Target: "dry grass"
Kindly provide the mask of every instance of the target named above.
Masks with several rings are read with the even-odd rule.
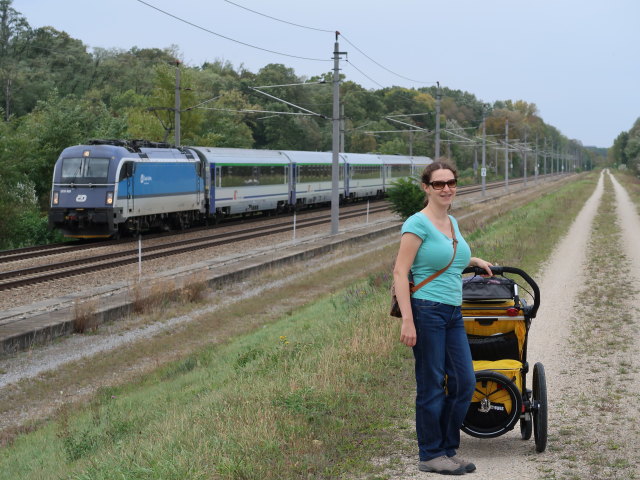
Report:
[[[178,295],[180,302],[186,304],[193,304],[202,302],[205,298],[208,286],[207,287],[206,277],[203,272],[196,272],[187,278],[180,289]]]
[[[179,297],[174,280],[170,279],[160,279],[148,285],[142,280],[135,283],[131,289],[133,301],[132,302],[132,309],[135,314],[147,314],[164,310],[173,302],[175,302]]]
[[[89,331],[94,332],[98,329],[98,323],[95,316],[97,309],[97,300],[87,300],[89,301],[75,302],[74,307],[73,332],[82,334]]]

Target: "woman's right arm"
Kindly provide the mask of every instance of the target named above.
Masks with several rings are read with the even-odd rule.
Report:
[[[396,297],[402,314],[401,336],[400,341],[410,347],[415,346],[417,337],[413,318],[410,297],[410,290],[408,276],[412,265],[418,250],[423,240],[415,234],[406,232],[402,235],[399,249],[393,272]]]

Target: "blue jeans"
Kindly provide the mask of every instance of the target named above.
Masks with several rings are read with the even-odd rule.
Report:
[[[475,378],[469,346],[465,331],[460,307],[431,301],[412,298],[411,302],[417,335],[417,342],[413,349],[415,360],[415,374],[417,387],[416,404],[416,427],[420,461],[426,461],[443,455],[454,456],[460,442],[460,428],[465,417],[475,388]]]

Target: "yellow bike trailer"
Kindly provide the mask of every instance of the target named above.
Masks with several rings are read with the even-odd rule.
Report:
[[[537,284],[526,272],[514,267],[491,267],[493,277],[483,276],[484,270],[469,266],[463,273],[472,275],[463,277],[463,296],[462,313],[471,351],[476,377],[476,389],[462,427],[463,432],[478,438],[493,438],[512,430],[519,420],[522,440],[528,440],[534,432],[536,452],[544,452],[547,442],[547,398],[546,379],[543,365],[538,362],[533,367],[532,389],[527,388],[527,374],[529,370],[527,359],[527,338],[532,319],[536,316],[540,301],[540,293]],[[522,289],[531,304],[520,293]]]

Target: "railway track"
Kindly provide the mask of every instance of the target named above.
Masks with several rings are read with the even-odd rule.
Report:
[[[263,225],[232,232],[216,233],[202,237],[176,241],[168,237],[166,242],[151,246],[145,247],[144,252],[140,255],[137,247],[110,253],[69,261],[53,263],[6,272],[0,272],[0,291],[39,284],[62,278],[84,274],[149,260],[180,254],[270,235],[292,231],[292,223],[272,225]],[[307,219],[302,219],[296,222],[296,228],[305,228],[325,224],[330,221],[331,215],[326,214]],[[365,207],[340,214],[340,219],[347,219],[362,216],[366,211]],[[369,213],[376,213],[388,210],[388,204],[371,207]]]

